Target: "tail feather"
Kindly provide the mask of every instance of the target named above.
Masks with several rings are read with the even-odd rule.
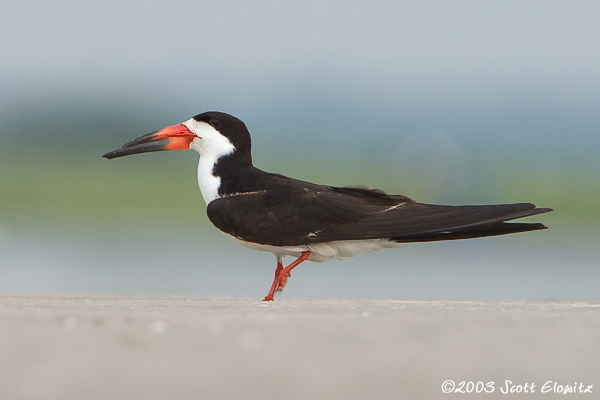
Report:
[[[464,239],[479,237],[491,236],[545,229],[544,225],[540,223],[520,223],[506,222],[516,219],[553,211],[548,208],[538,208],[534,205],[529,203],[490,205],[466,206],[450,206],[419,203],[406,203],[399,207],[390,209],[383,212],[373,213],[354,223],[329,226],[312,239],[312,243],[333,240],[351,240],[385,238],[398,242],[413,242]]]
[[[425,242],[430,241],[453,240],[502,235],[507,234],[547,229],[547,227],[540,223],[515,223],[497,222],[478,226],[439,232],[407,235],[390,238],[392,240],[400,243],[405,242]]]

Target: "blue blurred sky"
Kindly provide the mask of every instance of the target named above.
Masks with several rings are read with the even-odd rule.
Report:
[[[328,147],[343,139],[401,132],[425,137],[425,145],[441,137],[485,148],[491,145],[514,150],[532,151],[550,160],[575,151],[593,157],[600,148],[600,3],[596,1],[323,1],[285,2],[269,0],[247,1],[9,1],[4,0],[0,11],[0,119],[31,115],[41,108],[84,113],[91,108],[113,109],[150,123],[176,123],[204,110],[215,109],[235,114],[269,139],[283,135],[325,139]]]
[[[474,203],[531,201],[557,210],[536,218],[552,227],[546,232],[461,242],[409,246],[403,251],[361,256],[330,268],[310,266],[289,295],[493,298],[594,298],[598,287],[597,251],[600,154],[600,2],[596,1],[280,1],[0,1],[0,265],[0,291],[44,293],[180,293],[258,296],[272,277],[273,257],[236,247],[209,226],[195,181],[195,154],[153,154],[109,162],[99,156],[137,136],[212,109],[228,112],[247,122],[253,137],[255,164],[261,168],[327,184],[369,184],[429,202]],[[349,278],[332,291],[330,282],[349,272]],[[566,215],[578,218],[575,224],[563,221]],[[315,270],[327,276],[315,280]]]

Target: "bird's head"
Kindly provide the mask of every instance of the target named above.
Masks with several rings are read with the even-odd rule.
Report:
[[[192,149],[197,151],[201,157],[207,157],[216,160],[224,156],[235,154],[251,163],[251,141],[249,133],[244,123],[240,120],[230,115],[219,112],[206,112],[195,116],[180,124],[167,127],[144,135],[125,144],[119,149],[107,153],[102,156],[109,159],[140,153],[170,150],[183,150]]]

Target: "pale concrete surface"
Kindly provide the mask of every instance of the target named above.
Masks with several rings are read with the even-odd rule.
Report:
[[[349,399],[544,398],[600,398],[600,304],[593,302],[496,302],[454,301],[277,299],[271,303],[249,299],[31,296],[0,296],[0,399]],[[494,392],[487,394],[442,394],[442,383],[447,380],[494,383]],[[541,388],[549,380],[563,385],[593,385],[592,393],[563,395],[541,392]],[[504,395],[500,390],[507,379],[521,385],[535,383],[535,393]]]

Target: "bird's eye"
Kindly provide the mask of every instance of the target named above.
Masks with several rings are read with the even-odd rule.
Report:
[[[216,127],[219,123],[220,121],[218,119],[214,118],[210,120],[209,123],[211,126]]]

